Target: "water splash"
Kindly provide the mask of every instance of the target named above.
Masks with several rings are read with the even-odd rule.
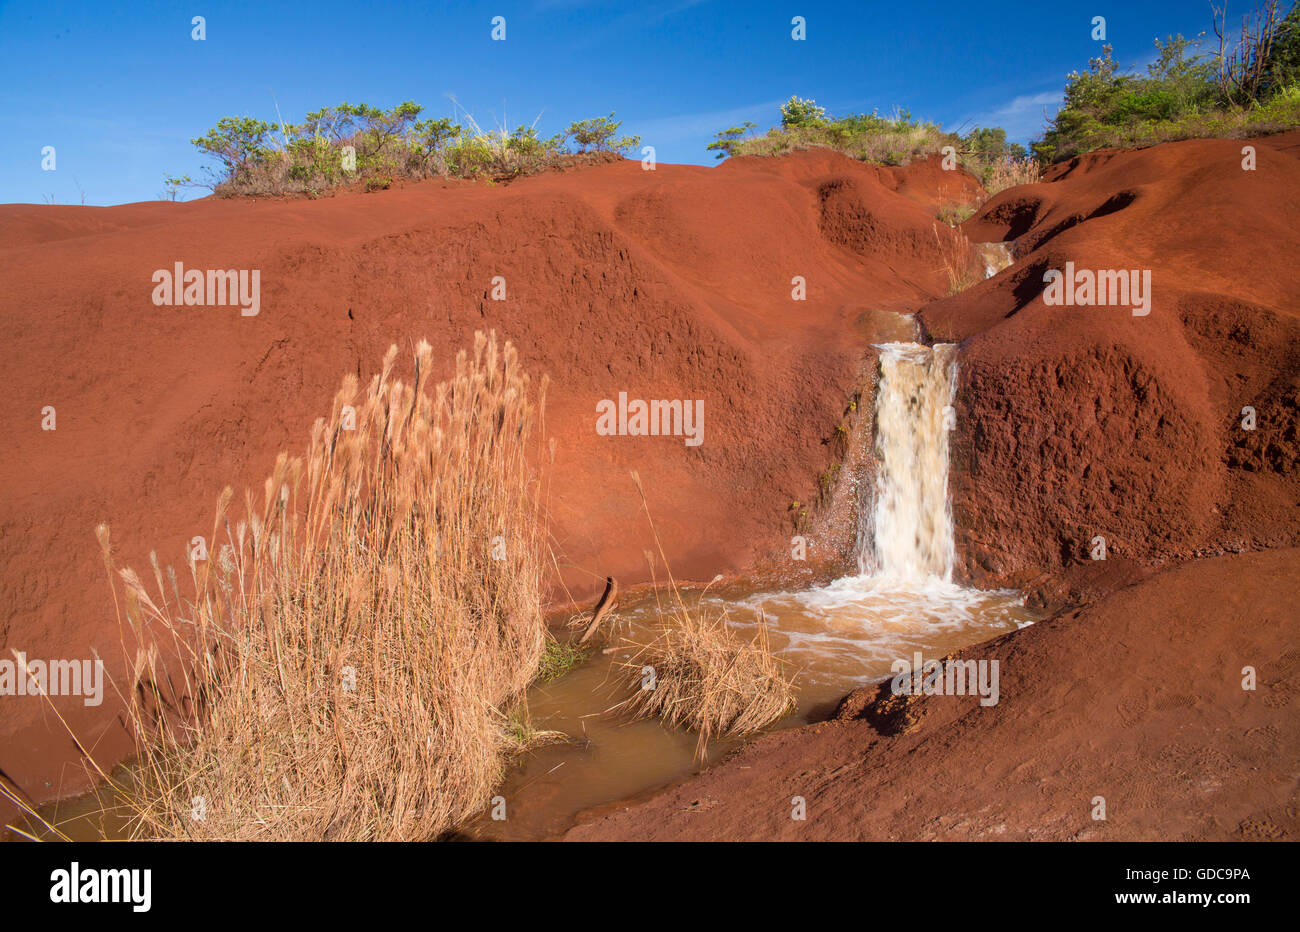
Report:
[[[993,242],[977,244],[976,248],[985,268],[985,279],[991,278],[998,273],[1014,264],[1014,241],[1008,242]]]

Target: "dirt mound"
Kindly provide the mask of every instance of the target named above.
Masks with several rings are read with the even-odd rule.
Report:
[[[999,702],[985,707],[976,695],[891,696],[887,685],[853,693],[841,708],[841,720],[769,735],[702,775],[639,804],[606,807],[566,834],[569,840],[1264,840],[1297,838],[1300,828],[1294,805],[1294,763],[1300,751],[1292,704],[1300,690],[1300,622],[1291,597],[1300,584],[1300,550],[1281,550],[1201,561],[1165,572],[1079,609],[960,652],[956,659],[999,662]],[[804,798],[806,820],[791,818],[797,797]],[[1255,671],[1255,689],[1243,689],[1247,666]]]
[[[1105,539],[1107,558],[1153,567],[1201,555],[1300,544],[1300,267],[1293,261],[1300,245],[1293,218],[1300,214],[1300,161],[1284,136],[1255,141],[1257,166],[1243,171],[1242,141],[1192,140],[1136,151],[1092,153],[1052,169],[1043,183],[1003,191],[964,226],[972,241],[1015,239],[1014,266],[957,296],[932,303],[919,316],[932,339],[964,342],[952,484],[962,574],[980,586],[1021,585],[1081,575],[1099,537]],[[1130,306],[1046,306],[1042,297],[1045,271],[1066,269],[1151,271],[1149,313],[1136,316]],[[1254,410],[1254,430],[1245,429],[1246,407]]]
[[[867,339],[853,324],[865,311],[910,311],[944,290],[937,260],[920,248],[869,261],[826,232],[823,188],[837,183],[869,210],[879,231],[922,244],[932,219],[916,198],[934,197],[935,165],[880,170],[822,149],[777,159],[742,159],[711,169],[621,161],[494,186],[431,182],[315,200],[214,200],[91,208],[12,206],[0,207],[0,240],[7,285],[0,299],[9,334],[0,353],[11,396],[2,421],[11,446],[0,467],[0,584],[7,609],[0,621],[0,654],[17,648],[31,658],[89,658],[96,649],[120,682],[120,640],[93,528],[110,522],[121,563],[147,573],[152,549],[163,564],[182,565],[191,538],[208,533],[220,488],[260,485],[280,449],[300,450],[346,371],[370,378],[388,345],[430,339],[447,375],[456,351],[488,327],[517,344],[526,369],[552,377],[545,433],[558,441],[547,506],[562,580],[575,597],[592,597],[611,573],[627,586],[648,576],[643,553],[651,542],[627,471],[640,470],[674,573],[685,579],[735,569],[790,533],[789,502],[812,500],[839,416],[857,381]],[[6,697],[0,727],[0,769],[38,802],[85,786],[73,744],[39,699]],[[155,307],[152,275],[179,262],[187,269],[260,269],[260,312],[248,317],[232,306]],[[703,399],[703,444],[689,447],[682,436],[598,436],[595,405],[622,392],[632,399]],[[60,700],[59,709],[106,764],[128,747],[109,690],[103,707]],[[792,301],[795,276],[805,279],[807,299]],[[41,430],[46,406],[55,411],[56,430]],[[496,276],[504,277],[506,300],[493,300]]]
[[[1006,659],[1003,703],[972,716],[935,700],[873,712],[892,737],[858,720],[770,736],[698,785],[725,788],[725,797],[687,789],[574,833],[583,837],[664,837],[716,830],[716,837],[1148,837],[1171,816],[1189,837],[1269,837],[1295,832],[1273,779],[1297,749],[1281,711],[1294,681],[1293,550],[1203,562],[1142,581],[1169,564],[1210,554],[1300,545],[1300,271],[1293,217],[1300,216],[1300,140],[1290,134],[1258,141],[1256,170],[1242,171],[1241,141],[1192,140],[1133,152],[1096,152],[1054,168],[1043,183],[1004,191],[964,226],[972,242],[1016,239],[1014,266],[952,298],[933,243],[936,208],[968,199],[974,182],[929,160],[901,169],[866,166],[826,150],[731,160],[716,168],[613,162],[492,186],[428,182],[313,201],[207,201],[98,208],[0,207],[0,255],[8,273],[0,307],[11,327],[0,356],[10,381],[0,512],[0,653],[59,660],[101,655],[121,682],[119,636],[93,528],[109,521],[122,565],[181,564],[192,537],[208,533],[218,490],[261,483],[280,449],[300,450],[345,371],[370,378],[389,344],[430,340],[447,376],[456,351],[489,327],[516,344],[526,369],[552,377],[544,435],[557,442],[546,505],[559,573],[555,597],[595,598],[610,574],[626,587],[646,579],[649,537],[628,472],[638,470],[676,576],[697,579],[740,569],[793,534],[790,503],[815,500],[871,343],[913,309],[928,337],[963,344],[951,483],[960,576],[979,585],[1031,587],[1046,605],[1076,604],[1136,582],[1104,602],[967,653]],[[39,802],[86,785],[75,747],[39,699],[6,697],[0,727],[0,771]],[[1135,317],[1128,307],[1048,307],[1041,299],[1045,271],[1078,268],[1152,271],[1150,314]],[[183,268],[260,270],[260,309],[155,306],[153,273]],[[703,401],[703,444],[678,436],[600,436],[597,403],[627,398]],[[110,690],[103,707],[62,699],[58,708],[106,764],[128,750]],[[1119,801],[1109,823],[1092,823],[1083,793]],[[790,824],[790,796],[809,800],[809,822]],[[1260,692],[1240,694],[1243,665],[1260,670]],[[1233,728],[1245,751],[1216,751]],[[1133,770],[1110,769],[1121,754],[1141,763]],[[1151,668],[1167,689],[1132,676]],[[958,806],[965,822],[935,817]],[[1101,536],[1108,559],[1090,559]],[[1245,783],[1254,766],[1270,780]]]
[[[1014,240],[1015,265],[956,296],[935,301],[917,315],[929,339],[962,343],[951,478],[960,576],[980,586],[1028,587],[1045,606],[1094,604],[962,653],[964,659],[1002,660],[1002,700],[988,709],[968,697],[906,700],[865,690],[849,698],[840,721],[768,736],[726,764],[637,806],[612,806],[569,834],[574,839],[1283,838],[1297,834],[1290,764],[1300,747],[1288,703],[1300,681],[1296,613],[1288,601],[1300,578],[1300,549],[1279,549],[1235,558],[1222,553],[1300,545],[1300,271],[1293,217],[1300,216],[1300,135],[1251,141],[1194,140],[1137,151],[1096,152],[1055,168],[1038,184],[1011,189],[990,200],[963,228],[973,242]],[[1076,269],[1151,271],[1149,314],[1133,315],[1131,306],[1047,306],[1044,272]],[[1242,691],[1244,667],[1258,671],[1258,691]],[[807,822],[790,818],[796,795],[807,801]],[[1243,171],[1242,146],[1256,147],[1257,167]],[[1089,817],[1098,795],[1108,802],[1106,822]],[[1093,559],[1101,537],[1107,559]]]

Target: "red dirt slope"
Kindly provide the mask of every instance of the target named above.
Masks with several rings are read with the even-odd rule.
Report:
[[[918,716],[919,728],[886,738],[866,721],[828,724],[766,737],[730,763],[645,803],[573,830],[572,838],[1293,838],[1297,831],[1295,766],[1300,739],[1288,702],[1300,680],[1295,594],[1300,581],[1300,418],[1300,235],[1300,133],[1256,140],[1257,169],[1242,171],[1241,141],[1193,140],[1137,151],[1097,152],[1057,167],[1039,184],[1011,189],[992,199],[964,226],[972,241],[1015,240],[1015,264],[992,279],[927,306],[918,316],[930,338],[961,343],[958,415],[950,477],[960,575],[980,586],[1030,587],[1047,606],[1104,600],[962,654],[1002,661],[1003,701],[987,711],[965,699],[924,698],[902,711],[873,706],[867,713],[889,731]],[[1069,262],[1081,269],[1146,269],[1152,272],[1151,313],[1135,317],[1128,307],[1053,307],[1042,302],[1043,273]],[[1088,817],[1093,796],[1106,796],[1110,815],[1104,824]],[[790,820],[790,797],[808,799],[808,822]],[[1242,692],[1241,669],[1259,670],[1260,690]],[[1089,559],[1096,536],[1106,538],[1107,560]],[[1195,559],[1264,548],[1284,548],[1237,558]],[[1245,406],[1256,409],[1256,430],[1241,427]]]
[[[8,335],[0,351],[10,399],[0,417],[10,445],[0,467],[0,593],[0,655],[17,648],[31,658],[83,658],[94,648],[120,673],[118,634],[93,527],[109,522],[122,564],[146,571],[151,548],[164,564],[182,564],[189,539],[210,532],[213,505],[222,486],[260,485],[280,449],[298,450],[346,371],[372,374],[389,344],[429,339],[448,365],[477,329],[493,328],[517,344],[529,371],[552,376],[545,432],[558,440],[550,501],[554,546],[574,596],[591,595],[611,572],[626,585],[643,579],[649,538],[627,471],[640,470],[674,571],[687,579],[737,569],[788,529],[788,503],[809,500],[831,456],[828,441],[858,374],[865,342],[852,323],[868,310],[912,310],[944,288],[931,228],[934,200],[970,194],[975,184],[925,163],[902,169],[876,169],[821,150],[776,160],[738,159],[713,169],[663,165],[652,173],[626,162],[528,179],[503,187],[424,183],[395,190],[317,200],[149,203],[110,208],[0,206],[0,259],[6,271],[0,306]],[[0,698],[0,770],[39,802],[85,785],[72,743],[38,699]],[[622,391],[632,398],[704,399],[704,444],[688,448],[680,437],[597,437],[595,404]],[[261,313],[245,319],[234,307],[155,307],[151,275],[180,261],[189,269],[261,269]],[[109,704],[90,710],[74,699],[59,706],[105,761],[117,760],[127,745]],[[492,277],[506,277],[507,301],[491,300]],[[807,279],[807,301],[790,300],[795,275]],[[57,411],[57,431],[40,429],[46,405]]]
[[[1293,594],[1300,589],[1300,551],[1291,549],[1205,560],[1168,570],[1091,605],[957,653],[962,659],[999,661],[1000,702],[984,708],[973,695],[908,698],[903,709],[872,705],[875,689],[852,694],[841,709],[843,720],[768,735],[726,762],[639,805],[607,807],[567,833],[569,840],[1168,840],[1294,839],[1300,835],[1296,801],[1300,737],[1292,704],[1300,691],[1300,624]],[[791,819],[794,796],[806,799],[806,821]],[[1256,669],[1257,689],[1243,690],[1243,667]],[[1105,821],[1092,819],[1098,795],[1105,800]]]
[[[958,544],[965,576],[982,586],[1037,584],[1064,571],[1083,592],[1093,537],[1105,537],[1109,560],[1147,569],[1200,555],[1300,544],[1300,263],[1300,232],[1300,162],[1295,133],[1256,141],[1258,168],[1243,171],[1240,140],[1191,140],[1138,151],[1099,151],[1053,168],[1043,183],[1011,189],[991,200],[964,228],[972,240],[1015,239],[1016,264],[989,281],[927,307],[919,316],[933,339],[963,341],[957,442],[952,477]],[[1151,313],[1135,317],[1128,307],[1048,307],[1040,297],[1046,269],[1063,269],[1067,260],[1080,269],[1151,270]],[[1243,407],[1256,408],[1257,429],[1242,430]]]

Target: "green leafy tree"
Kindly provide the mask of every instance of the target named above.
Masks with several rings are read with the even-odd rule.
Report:
[[[640,147],[641,141],[639,136],[615,138],[623,122],[613,120],[615,113],[611,112],[607,118],[595,118],[572,123],[561,137],[571,137],[581,152],[598,151],[619,152]]]
[[[1271,90],[1275,93],[1300,84],[1300,2],[1297,2],[1279,25],[1270,57],[1269,74]]]
[[[1204,32],[1191,41],[1180,35],[1168,36],[1163,44],[1158,38],[1154,43],[1159,53],[1156,61],[1149,65],[1144,89],[1148,94],[1155,89],[1163,91],[1170,101],[1172,114],[1177,115],[1213,102],[1215,95],[1213,79],[1215,70],[1209,58],[1198,51]]]
[[[717,159],[723,159],[734,154],[736,148],[747,134],[756,128],[756,124],[747,120],[741,127],[731,127],[715,134],[715,141],[710,143],[706,147],[706,151],[717,151]]]
[[[361,140],[361,154],[368,159],[374,159],[388,151],[394,141],[403,138],[424,109],[410,100],[387,110],[364,104],[349,108],[359,128]]]
[[[203,136],[190,141],[201,151],[217,159],[228,173],[233,174],[245,169],[252,163],[265,159],[269,153],[267,139],[273,128],[271,124],[250,118],[236,118],[226,117],[219,120],[216,127]]]
[[[449,141],[462,135],[463,127],[459,124],[454,123],[450,118],[439,118],[426,120],[414,123],[412,129],[416,142],[429,153],[443,149]]]
[[[318,136],[333,141],[339,141],[351,138],[358,130],[355,108],[344,101],[339,107],[327,107],[317,111],[308,113],[305,121],[299,129],[299,131],[311,136]]]
[[[1088,71],[1075,71],[1068,74],[1063,104],[1042,140],[1033,144],[1034,153],[1042,160],[1047,161],[1096,147],[1096,140],[1103,136],[1104,125],[1116,111],[1116,102],[1132,79],[1117,73],[1117,65],[1112,56],[1113,48],[1108,44],[1103,47],[1101,56],[1090,59]]]
[[[1006,159],[1023,159],[1026,155],[1025,147],[1019,144],[1006,142],[1006,130],[1000,127],[984,128],[977,127],[962,139],[962,147],[964,152],[980,161],[991,162]]]
[[[781,106],[782,126],[786,128],[799,127],[814,127],[824,125],[827,121],[827,115],[825,109],[819,106],[812,99],[804,100],[792,95],[789,101]]]

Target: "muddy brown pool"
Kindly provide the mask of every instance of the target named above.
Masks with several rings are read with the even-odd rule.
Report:
[[[797,709],[774,727],[783,729],[825,718],[848,691],[890,675],[895,660],[911,660],[916,650],[935,658],[1035,621],[1017,593],[968,590],[935,580],[909,587],[866,577],[849,577],[819,588],[798,592],[748,591],[740,587],[707,590],[703,602],[726,607],[728,619],[738,637],[752,638],[761,617],[768,626],[772,646],[795,672]],[[571,673],[551,683],[534,685],[527,696],[534,727],[561,731],[575,740],[530,751],[512,767],[498,795],[505,797],[505,820],[495,820],[488,814],[461,830],[462,838],[481,840],[536,840],[555,836],[569,828],[581,810],[633,797],[688,776],[740,746],[736,739],[713,744],[703,764],[695,759],[695,735],[662,727],[657,720],[627,721],[604,713],[624,696],[616,683],[614,664],[631,656],[633,648],[628,646],[606,654],[598,650]],[[656,618],[656,601],[651,594],[621,606],[609,643],[645,641]],[[701,590],[684,589],[683,596],[688,605],[701,601]]]

